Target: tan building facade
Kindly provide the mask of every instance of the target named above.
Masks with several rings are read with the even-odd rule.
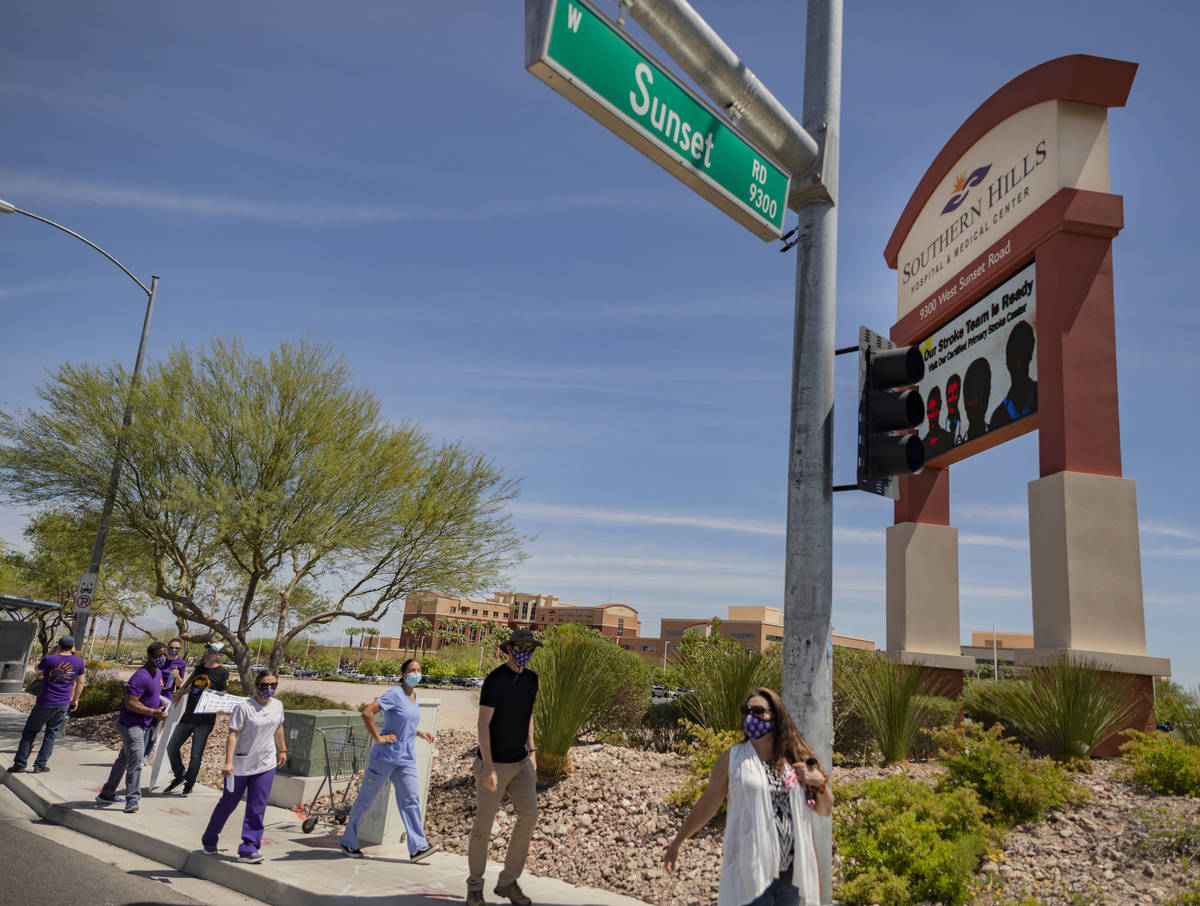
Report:
[[[735,640],[746,651],[760,652],[783,641],[783,609],[760,605],[730,605],[727,609],[727,619],[719,621],[716,630],[721,637]],[[661,620],[660,637],[640,637],[622,638],[619,643],[622,648],[636,652],[648,658],[667,659],[676,651],[688,632],[697,632],[705,636],[712,635],[714,618],[702,619],[665,619]],[[874,641],[834,634],[832,644],[844,647],[875,650]]]
[[[519,593],[497,593],[487,600],[482,601],[430,592],[414,592],[405,599],[403,633],[398,637],[362,637],[358,647],[371,648],[379,646],[384,650],[405,650],[420,646],[432,651],[449,644],[440,634],[446,630],[454,631],[461,640],[457,644],[477,642],[491,628],[502,626],[540,630],[552,625],[579,624],[594,629],[614,639],[639,635],[641,622],[635,609],[623,604],[607,604],[594,607],[562,604],[556,596]],[[429,629],[420,639],[408,631],[409,621],[418,618],[429,621]]]
[[[594,629],[618,642],[619,646],[650,659],[664,660],[674,654],[688,631],[711,635],[714,619],[662,619],[659,637],[643,636],[638,611],[629,605],[614,603],[595,606],[564,604],[556,596],[518,593],[497,593],[484,602],[432,592],[416,592],[405,598],[404,629],[399,637],[359,636],[358,647],[389,652],[423,648],[432,652],[448,644],[443,635],[445,629],[454,632],[461,639],[455,644],[474,643],[496,626],[542,630],[549,626],[575,624]],[[730,605],[726,620],[719,621],[717,630],[722,637],[732,639],[748,651],[759,652],[783,641],[783,609],[756,605]],[[874,641],[834,634],[833,645],[874,650]],[[430,623],[427,632],[419,638],[409,632],[409,621],[420,617]]]

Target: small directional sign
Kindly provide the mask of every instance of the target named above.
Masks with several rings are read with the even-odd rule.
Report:
[[[587,0],[526,0],[526,63],[531,73],[764,240],[776,239],[782,234],[790,176],[740,134],[721,114],[688,88]]]

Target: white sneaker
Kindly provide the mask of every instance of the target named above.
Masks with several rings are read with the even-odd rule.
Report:
[[[257,851],[248,855],[238,855],[238,863],[258,864],[263,862],[263,856]]]

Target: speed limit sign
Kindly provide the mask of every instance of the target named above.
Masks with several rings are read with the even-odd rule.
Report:
[[[74,613],[81,616],[88,614],[92,604],[94,591],[98,578],[97,573],[87,573],[82,576],[74,598]]]

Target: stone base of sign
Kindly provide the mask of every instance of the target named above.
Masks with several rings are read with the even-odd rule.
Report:
[[[1170,676],[1171,666],[1168,658],[1133,655],[1065,647],[1063,648],[1038,648],[1013,651],[1014,661],[1017,666],[1025,666],[1045,664],[1065,656],[1073,660],[1088,661],[1103,669],[1117,673],[1140,676],[1161,677]]]
[[[1142,674],[1116,674],[1121,678],[1127,680],[1137,696],[1137,711],[1125,726],[1101,743],[1094,753],[1095,757],[1116,757],[1120,755],[1120,747],[1129,740],[1124,731],[1131,730],[1147,733],[1153,732],[1156,725],[1156,718],[1154,709],[1155,699],[1153,684],[1155,677]]]
[[[897,663],[921,666],[921,680],[918,687],[918,694],[946,697],[956,699],[961,696],[964,685],[964,672],[974,670],[975,658],[963,657],[954,658],[942,655],[925,655],[915,652],[901,651],[903,652],[885,652],[885,657]]]
[[[1031,577],[1035,649],[1077,648],[1100,652],[1144,656],[1146,651],[1135,481],[1120,477],[1062,471],[1028,483]]]
[[[903,654],[916,651],[928,666],[952,666],[948,664],[933,664],[931,659],[948,657],[973,663],[973,659],[961,657],[959,608],[957,527],[906,522],[887,527],[886,534],[886,647],[889,653]]]

